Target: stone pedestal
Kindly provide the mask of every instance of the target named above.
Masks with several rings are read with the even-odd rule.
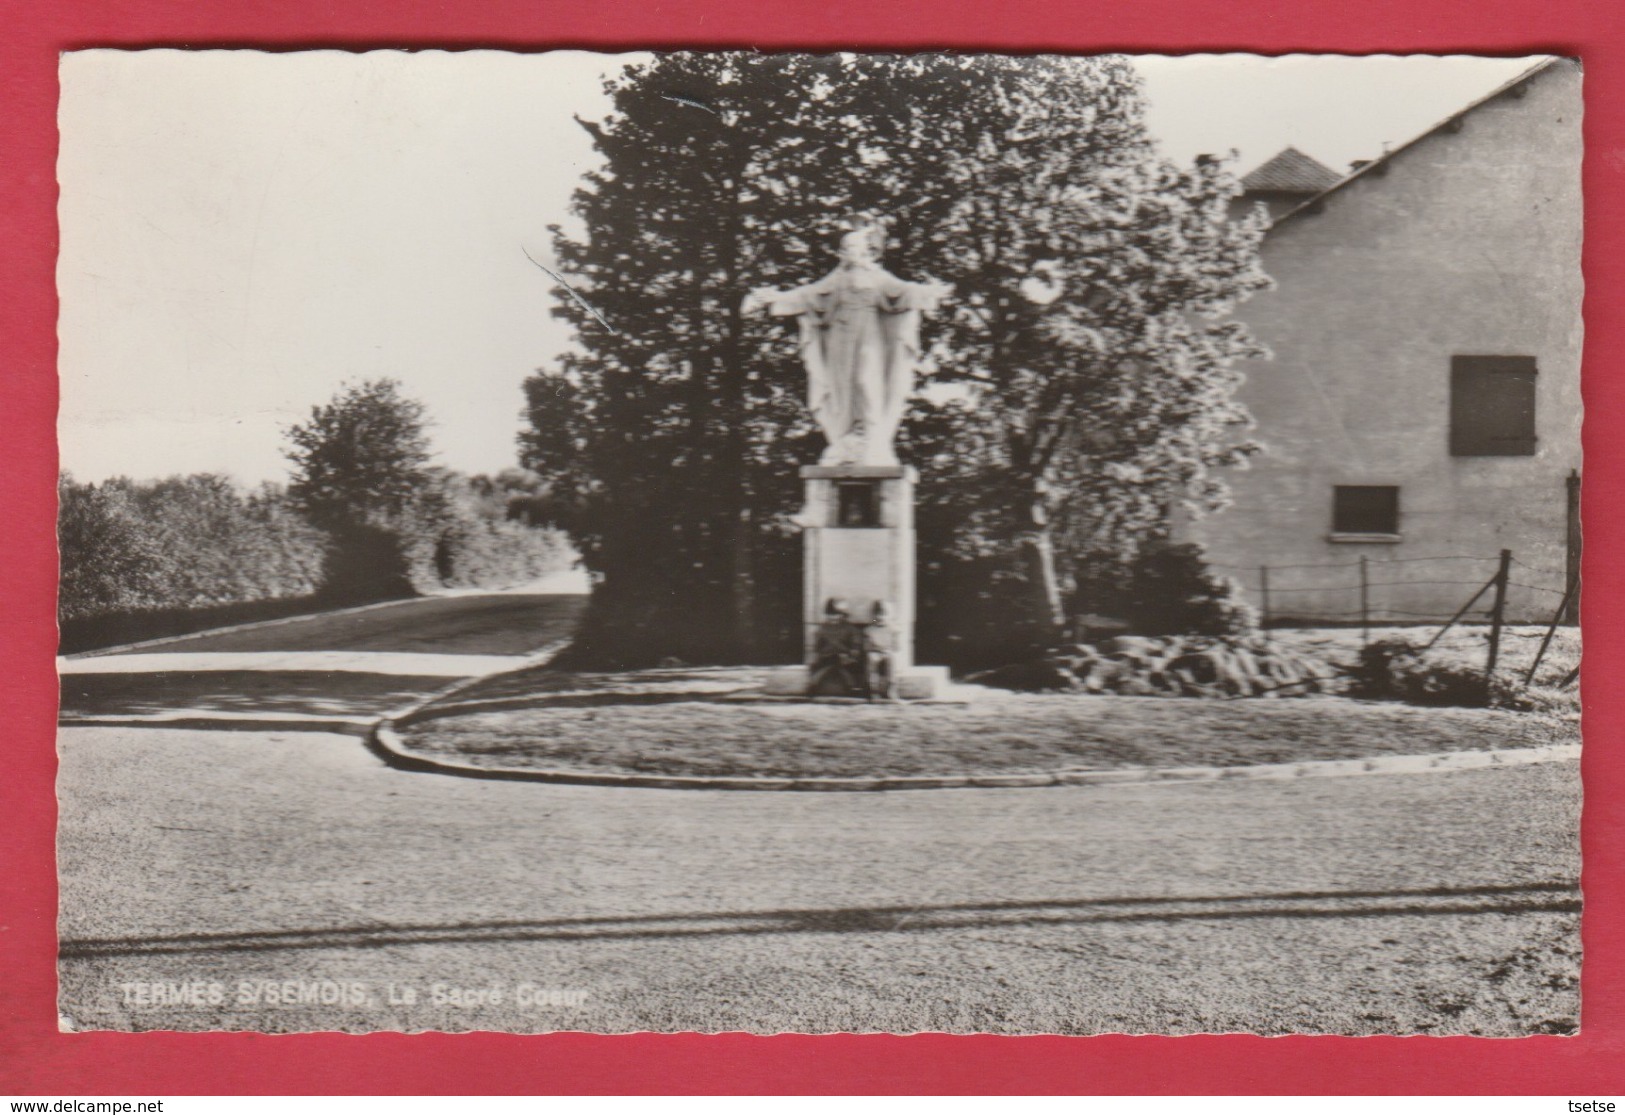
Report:
[[[804,570],[803,587],[804,658],[810,665],[815,631],[824,618],[825,603],[834,596],[847,600],[854,621],[865,624],[872,618],[875,604],[884,600],[896,645],[895,663],[900,675],[912,665],[915,600],[915,538],[913,518],[913,490],[918,475],[908,466],[807,466],[800,469],[807,495],[803,517]]]
[[[914,666],[913,657],[915,613],[915,539],[913,519],[913,489],[918,476],[912,468],[899,465],[804,466],[800,471],[806,487],[806,503],[802,518],[804,533],[804,662],[811,665],[815,636],[828,599],[844,598],[856,623],[869,623],[877,602],[884,602],[895,646],[894,663],[900,695],[910,700],[935,697],[948,683],[946,668]],[[774,672],[767,686],[769,693],[804,694],[810,677],[805,667]]]

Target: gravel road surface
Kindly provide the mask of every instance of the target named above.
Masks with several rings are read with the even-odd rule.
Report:
[[[759,1031],[1523,1033],[1573,1031],[1578,1019],[1578,765],[1296,781],[825,794],[631,790],[477,781],[391,770],[326,720],[356,725],[411,696],[560,638],[579,615],[580,597],[464,595],[164,644],[154,669],[129,660],[66,676],[59,781],[63,1025],[84,1029]]]
[[[391,771],[344,735],[80,727],[63,732],[62,1009],[76,1027],[131,1029],[371,1029],[1125,1032],[1568,1033],[1578,1020],[1577,765],[1287,782],[827,795],[628,790],[485,782]]]

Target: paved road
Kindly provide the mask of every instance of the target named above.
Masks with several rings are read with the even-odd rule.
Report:
[[[495,593],[431,598],[169,640],[123,652],[81,656],[60,662],[64,724],[179,725],[233,729],[270,728],[361,731],[377,716],[461,679],[518,666],[530,652],[569,636],[585,602],[580,595]]]
[[[389,770],[347,735],[305,730],[202,730],[148,725],[67,727],[62,734],[62,1009],[85,1028],[652,1030],[1467,1032],[1505,1034],[1569,1030],[1578,1017],[1578,772],[1572,762],[1501,770],[1302,781],[859,794],[796,794],[621,790],[472,781]]]

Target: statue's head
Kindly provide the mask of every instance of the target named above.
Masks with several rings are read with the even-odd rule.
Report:
[[[831,597],[826,602],[824,610],[826,617],[830,619],[847,617],[850,612],[850,607],[846,599],[841,597]]]
[[[849,230],[843,234],[840,241],[839,256],[843,263],[862,266],[877,265],[884,247],[886,235],[883,227],[871,218],[863,218],[853,223]]]

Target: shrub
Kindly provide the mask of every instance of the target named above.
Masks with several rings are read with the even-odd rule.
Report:
[[[1019,690],[1112,693],[1127,696],[1242,697],[1294,697],[1332,690],[1334,670],[1325,661],[1258,638],[1215,638],[1200,636],[1135,636],[1113,636],[1093,645],[1082,643],[1059,647],[1045,655],[969,676],[968,680],[982,685]]]
[[[296,510],[282,488],[270,483],[247,493],[226,477],[201,474],[150,481],[119,478],[85,485],[64,474],[59,481],[60,619],[76,623],[113,617],[143,615],[184,626],[184,613],[215,614],[218,609],[259,602],[316,598],[328,605],[405,597],[439,586],[506,587],[566,566],[574,558],[560,532],[534,527],[509,516],[510,479],[441,475],[440,511],[435,519],[387,524],[333,515],[327,530],[318,529]],[[120,629],[122,638],[147,638],[139,628]]]
[[[1417,705],[1439,707],[1488,707],[1527,711],[1547,706],[1549,702],[1503,673],[1488,679],[1481,668],[1429,656],[1424,649],[1401,638],[1376,641],[1362,649],[1348,695],[1367,699],[1400,701]]]
[[[997,553],[987,556],[934,555],[919,566],[916,656],[921,660],[945,663],[957,671],[984,669],[1033,657],[1043,653],[1047,631],[1030,612],[1034,597],[1024,572],[1012,553]]]
[[[1241,587],[1232,579],[1213,575],[1200,545],[1152,541],[1126,562],[1114,561],[1093,564],[1079,574],[1078,610],[1122,619],[1134,633],[1151,636],[1200,635],[1215,637],[1245,637],[1258,631],[1258,613],[1241,596]]]
[[[507,587],[568,566],[574,557],[563,532],[527,524],[523,517],[526,475],[515,472],[493,478],[444,473],[439,478],[436,518],[412,552],[413,577],[417,582],[448,587]]]
[[[67,474],[60,478],[58,527],[61,567],[59,613],[64,620],[162,610],[207,608],[250,601],[309,596],[320,586],[327,547],[325,537],[289,510],[280,490],[270,485],[247,495],[223,477],[202,474],[141,483],[120,477],[98,484],[80,484]]]

